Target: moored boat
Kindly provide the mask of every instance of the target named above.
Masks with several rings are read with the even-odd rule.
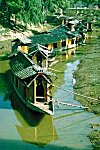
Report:
[[[29,108],[34,111],[51,115],[53,115],[54,111],[53,106],[52,96],[51,94],[52,84],[51,75],[54,75],[46,70],[45,70],[36,64],[25,54],[20,51],[19,51],[10,56],[10,66],[12,74],[12,83],[15,90],[17,94],[20,98],[23,103]]]

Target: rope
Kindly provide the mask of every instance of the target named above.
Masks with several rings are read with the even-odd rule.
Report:
[[[61,88],[53,84],[52,83],[53,86],[66,92],[68,92],[82,97],[93,100],[98,100],[98,99],[84,95],[78,93],[68,90]]]
[[[48,69],[55,71],[55,72],[64,73],[64,71],[60,71],[49,67]]]
[[[60,106],[60,104],[70,106],[75,107],[88,109],[89,107],[82,106],[69,103],[63,102],[56,100],[52,100],[55,104],[56,102],[59,108]]]

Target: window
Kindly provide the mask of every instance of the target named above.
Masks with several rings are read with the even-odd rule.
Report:
[[[57,48],[57,43],[53,43],[53,47],[56,48]]]
[[[47,44],[44,46],[48,48],[48,44]]]
[[[66,45],[66,41],[62,41],[62,47],[65,47]]]
[[[42,67],[42,54],[38,52],[37,55],[37,64]]]
[[[71,43],[74,44],[74,40],[73,38]]]

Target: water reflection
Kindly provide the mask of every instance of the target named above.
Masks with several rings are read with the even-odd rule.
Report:
[[[12,106],[14,110],[14,112],[18,120],[21,124],[22,125],[16,125],[16,128],[18,132],[20,135],[21,139],[25,142],[26,142],[37,145],[41,147],[43,147],[50,142],[55,140],[59,138],[58,137],[55,129],[53,123],[53,117],[48,115],[44,115],[36,112],[34,112],[30,110],[26,107],[23,104],[18,98],[16,94],[14,93],[13,92],[11,100]]]
[[[9,99],[5,100],[5,95],[0,93],[0,109],[12,109],[10,101],[8,100]]]
[[[8,80],[7,76],[9,75],[5,73],[8,72],[9,67],[8,62],[9,61],[4,60],[6,61],[0,61],[0,109],[12,109],[11,104],[9,98],[9,92],[7,86],[7,78]]]
[[[4,77],[4,73],[0,73],[0,93],[5,93],[7,90],[5,81]]]

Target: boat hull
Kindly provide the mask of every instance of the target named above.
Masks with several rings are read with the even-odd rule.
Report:
[[[44,108],[36,104],[29,101],[30,100],[25,100],[23,97],[23,95],[22,97],[18,90],[15,86],[13,83],[13,85],[14,89],[20,99],[27,107],[33,111],[34,111],[45,114],[52,115],[54,114],[54,105],[52,100],[50,103],[50,105],[47,105],[52,109],[47,109],[45,104],[44,107]]]

